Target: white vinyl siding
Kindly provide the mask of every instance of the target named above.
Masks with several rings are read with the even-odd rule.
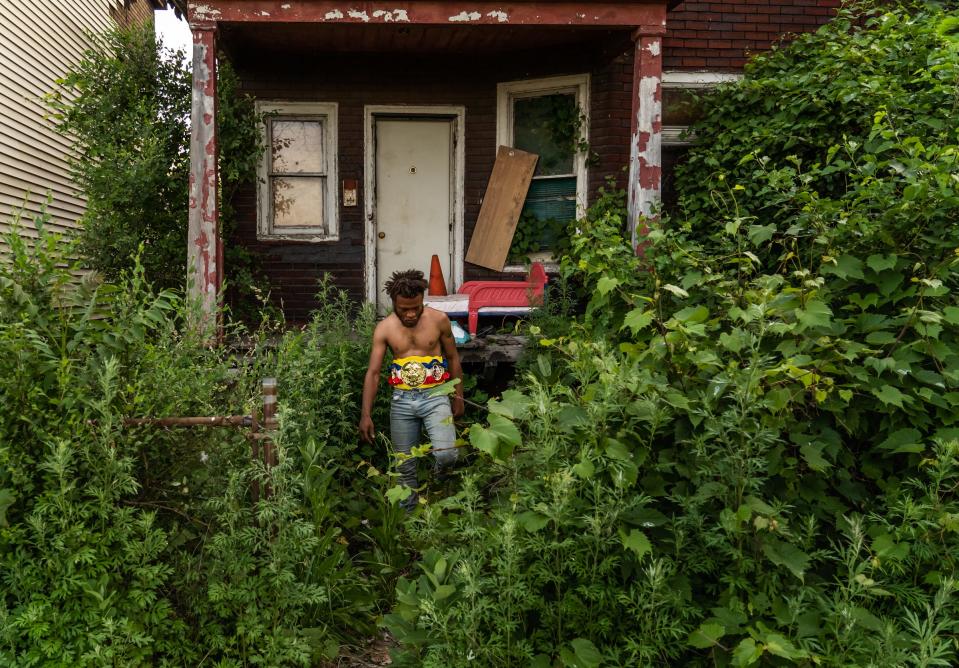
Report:
[[[86,32],[102,33],[115,26],[110,13],[123,7],[123,0],[14,0],[0,3],[0,235],[8,232],[13,210],[25,207],[23,236],[35,236],[31,219],[40,212],[48,196],[52,199],[46,208],[50,217],[49,228],[65,235],[77,226],[77,221],[84,212],[85,201],[71,180],[68,163],[71,143],[56,132],[42,99],[83,55],[90,44]],[[6,244],[0,239],[0,255],[6,252]],[[138,14],[151,15],[143,8],[138,7]]]

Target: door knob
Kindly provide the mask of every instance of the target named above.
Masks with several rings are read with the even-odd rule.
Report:
[[[385,239],[385,233],[381,232],[378,233],[378,238],[381,239]]]

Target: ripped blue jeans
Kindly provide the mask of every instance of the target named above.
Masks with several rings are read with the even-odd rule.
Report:
[[[451,466],[457,459],[459,450],[455,447],[456,432],[453,423],[449,396],[430,396],[430,390],[407,390],[393,389],[390,416],[391,435],[394,448],[398,452],[409,454],[414,446],[422,444],[421,433],[425,427],[434,457],[434,471]],[[402,462],[398,467],[400,483],[415,491],[401,505],[411,510],[417,503],[417,458],[410,458]]]

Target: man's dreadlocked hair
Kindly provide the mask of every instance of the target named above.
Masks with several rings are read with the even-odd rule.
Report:
[[[395,271],[385,285],[385,289],[390,298],[394,300],[399,296],[407,298],[413,298],[421,295],[426,291],[428,284],[424,277],[424,272],[417,270]]]

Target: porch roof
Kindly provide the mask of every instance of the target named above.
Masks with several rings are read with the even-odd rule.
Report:
[[[664,34],[666,19],[666,0],[577,0],[537,0],[502,3],[485,0],[436,0],[372,1],[355,2],[340,0],[188,0],[188,14],[191,26],[206,27],[226,23],[306,23],[339,25],[348,24],[410,26],[552,26],[606,28],[634,28],[645,34]]]

